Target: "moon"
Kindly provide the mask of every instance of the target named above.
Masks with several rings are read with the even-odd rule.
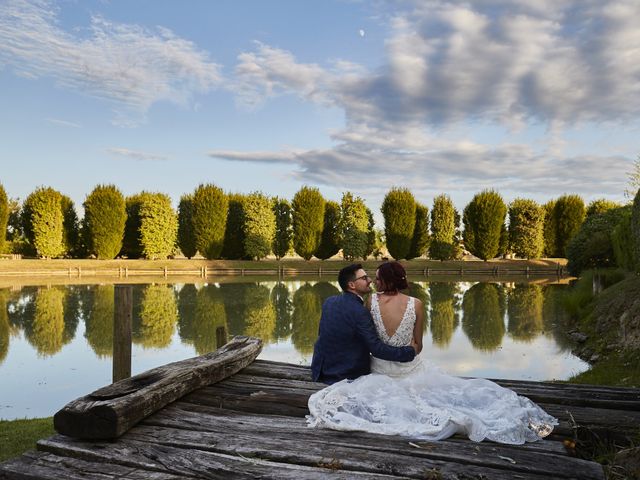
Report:
[[[360,37],[364,37],[365,35],[365,31],[362,29],[360,29],[359,32]]]

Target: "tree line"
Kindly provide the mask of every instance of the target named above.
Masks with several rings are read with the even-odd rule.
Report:
[[[188,258],[200,254],[208,259],[262,259],[271,254],[280,259],[293,252],[306,260],[313,258],[327,259],[341,252],[344,258],[350,260],[380,257],[384,246],[393,259],[411,259],[425,256],[439,260],[459,259],[465,251],[483,260],[511,254],[518,258],[569,257],[570,268],[577,272],[589,267],[616,265],[632,270],[637,268],[640,249],[640,203],[637,193],[633,205],[624,206],[604,199],[594,200],[587,206],[579,195],[563,195],[542,205],[530,199],[518,198],[507,205],[496,190],[485,190],[476,194],[460,214],[447,194],[435,196],[431,209],[416,200],[410,189],[393,187],[386,193],[381,209],[385,228],[377,230],[372,212],[361,198],[349,192],[343,194],[340,202],[325,200],[317,188],[304,186],[289,200],[256,192],[247,194],[229,193],[212,184],[201,184],[192,193],[181,196],[176,212],[169,196],[163,193],[143,192],[126,197],[113,185],[97,185],[83,201],[84,217],[79,220],[72,199],[49,187],[36,188],[21,204],[15,199],[9,199],[0,184],[0,231],[7,231],[6,236],[0,236],[0,250],[47,258],[65,257],[111,259],[116,257],[162,259],[181,253]]]

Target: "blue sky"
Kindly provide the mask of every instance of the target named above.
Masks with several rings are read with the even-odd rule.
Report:
[[[628,173],[640,151],[640,3],[636,0],[594,0],[370,1],[159,1],[1,0],[0,5],[0,180],[9,196],[23,199],[39,185],[51,186],[70,196],[79,206],[97,183],[115,183],[127,196],[144,190],[167,192],[175,203],[201,183],[214,183],[229,192],[259,192],[291,198],[302,185],[317,186],[327,199],[339,200],[345,190],[362,197],[380,220],[379,207],[385,193],[393,186],[409,187],[420,202],[430,206],[435,195],[448,193],[460,209],[480,190],[493,187],[508,201],[521,196],[543,202],[568,192],[580,194],[588,201],[603,197],[623,202]]]

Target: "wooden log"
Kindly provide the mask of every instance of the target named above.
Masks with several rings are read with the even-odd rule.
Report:
[[[232,341],[217,351],[197,357],[164,365],[97,390],[90,394],[72,401],[54,415],[54,427],[58,432],[69,436],[90,439],[102,439],[115,438],[119,436],[145,417],[197,388],[217,382],[235,373],[253,361],[262,349],[262,340],[249,337],[235,337]]]

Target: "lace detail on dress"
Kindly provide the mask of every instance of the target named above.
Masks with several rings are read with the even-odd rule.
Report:
[[[404,314],[396,330],[392,336],[388,335],[385,327],[382,318],[378,301],[377,294],[371,296],[371,311],[378,337],[385,343],[394,346],[405,346],[411,343],[416,318],[415,309],[415,298],[409,297]]]

